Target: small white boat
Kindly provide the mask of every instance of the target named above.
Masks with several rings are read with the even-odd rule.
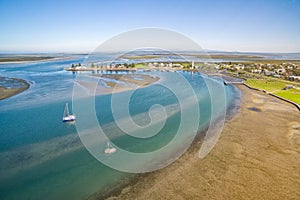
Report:
[[[104,151],[105,154],[111,154],[116,152],[116,148],[112,147],[110,143],[108,141],[107,143],[107,147]]]
[[[77,120],[76,119],[75,115],[70,114],[69,111],[68,107],[68,103],[66,103],[63,116],[63,122],[69,122]]]

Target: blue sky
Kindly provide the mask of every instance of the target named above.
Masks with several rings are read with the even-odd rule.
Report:
[[[106,40],[118,34],[134,29],[149,27],[165,28],[177,31],[196,41],[203,49],[233,51],[268,52],[300,52],[300,0],[276,0],[262,1],[258,0],[244,1],[229,1],[215,0],[207,1],[185,0],[160,1],[154,0],[148,1],[94,0],[55,0],[49,1],[35,0],[0,0],[0,51],[30,51],[34,52],[65,51],[91,51]]]

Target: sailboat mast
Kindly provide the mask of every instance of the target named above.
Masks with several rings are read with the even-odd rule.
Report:
[[[67,111],[67,116],[69,116],[68,103],[66,103]]]
[[[68,103],[66,103],[64,111],[64,117],[67,116],[69,116]]]

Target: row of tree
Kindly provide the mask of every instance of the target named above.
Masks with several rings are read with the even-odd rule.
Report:
[[[73,64],[72,63],[71,68],[80,67],[81,65],[81,63],[77,63],[79,64]]]
[[[123,64],[116,64],[115,66],[116,68],[124,66],[126,68],[135,68],[135,64],[134,63],[128,64],[129,63],[125,63]]]

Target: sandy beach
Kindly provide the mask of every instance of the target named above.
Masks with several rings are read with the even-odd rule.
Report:
[[[226,122],[220,138],[213,150],[203,159],[198,158],[201,141],[196,141],[184,155],[174,163],[164,169],[154,172],[142,175],[138,177],[124,188],[108,195],[93,196],[92,199],[182,199],[300,199],[300,117],[300,113],[294,106],[261,92],[251,90],[242,85],[237,87],[242,91],[242,97],[239,112]]]

